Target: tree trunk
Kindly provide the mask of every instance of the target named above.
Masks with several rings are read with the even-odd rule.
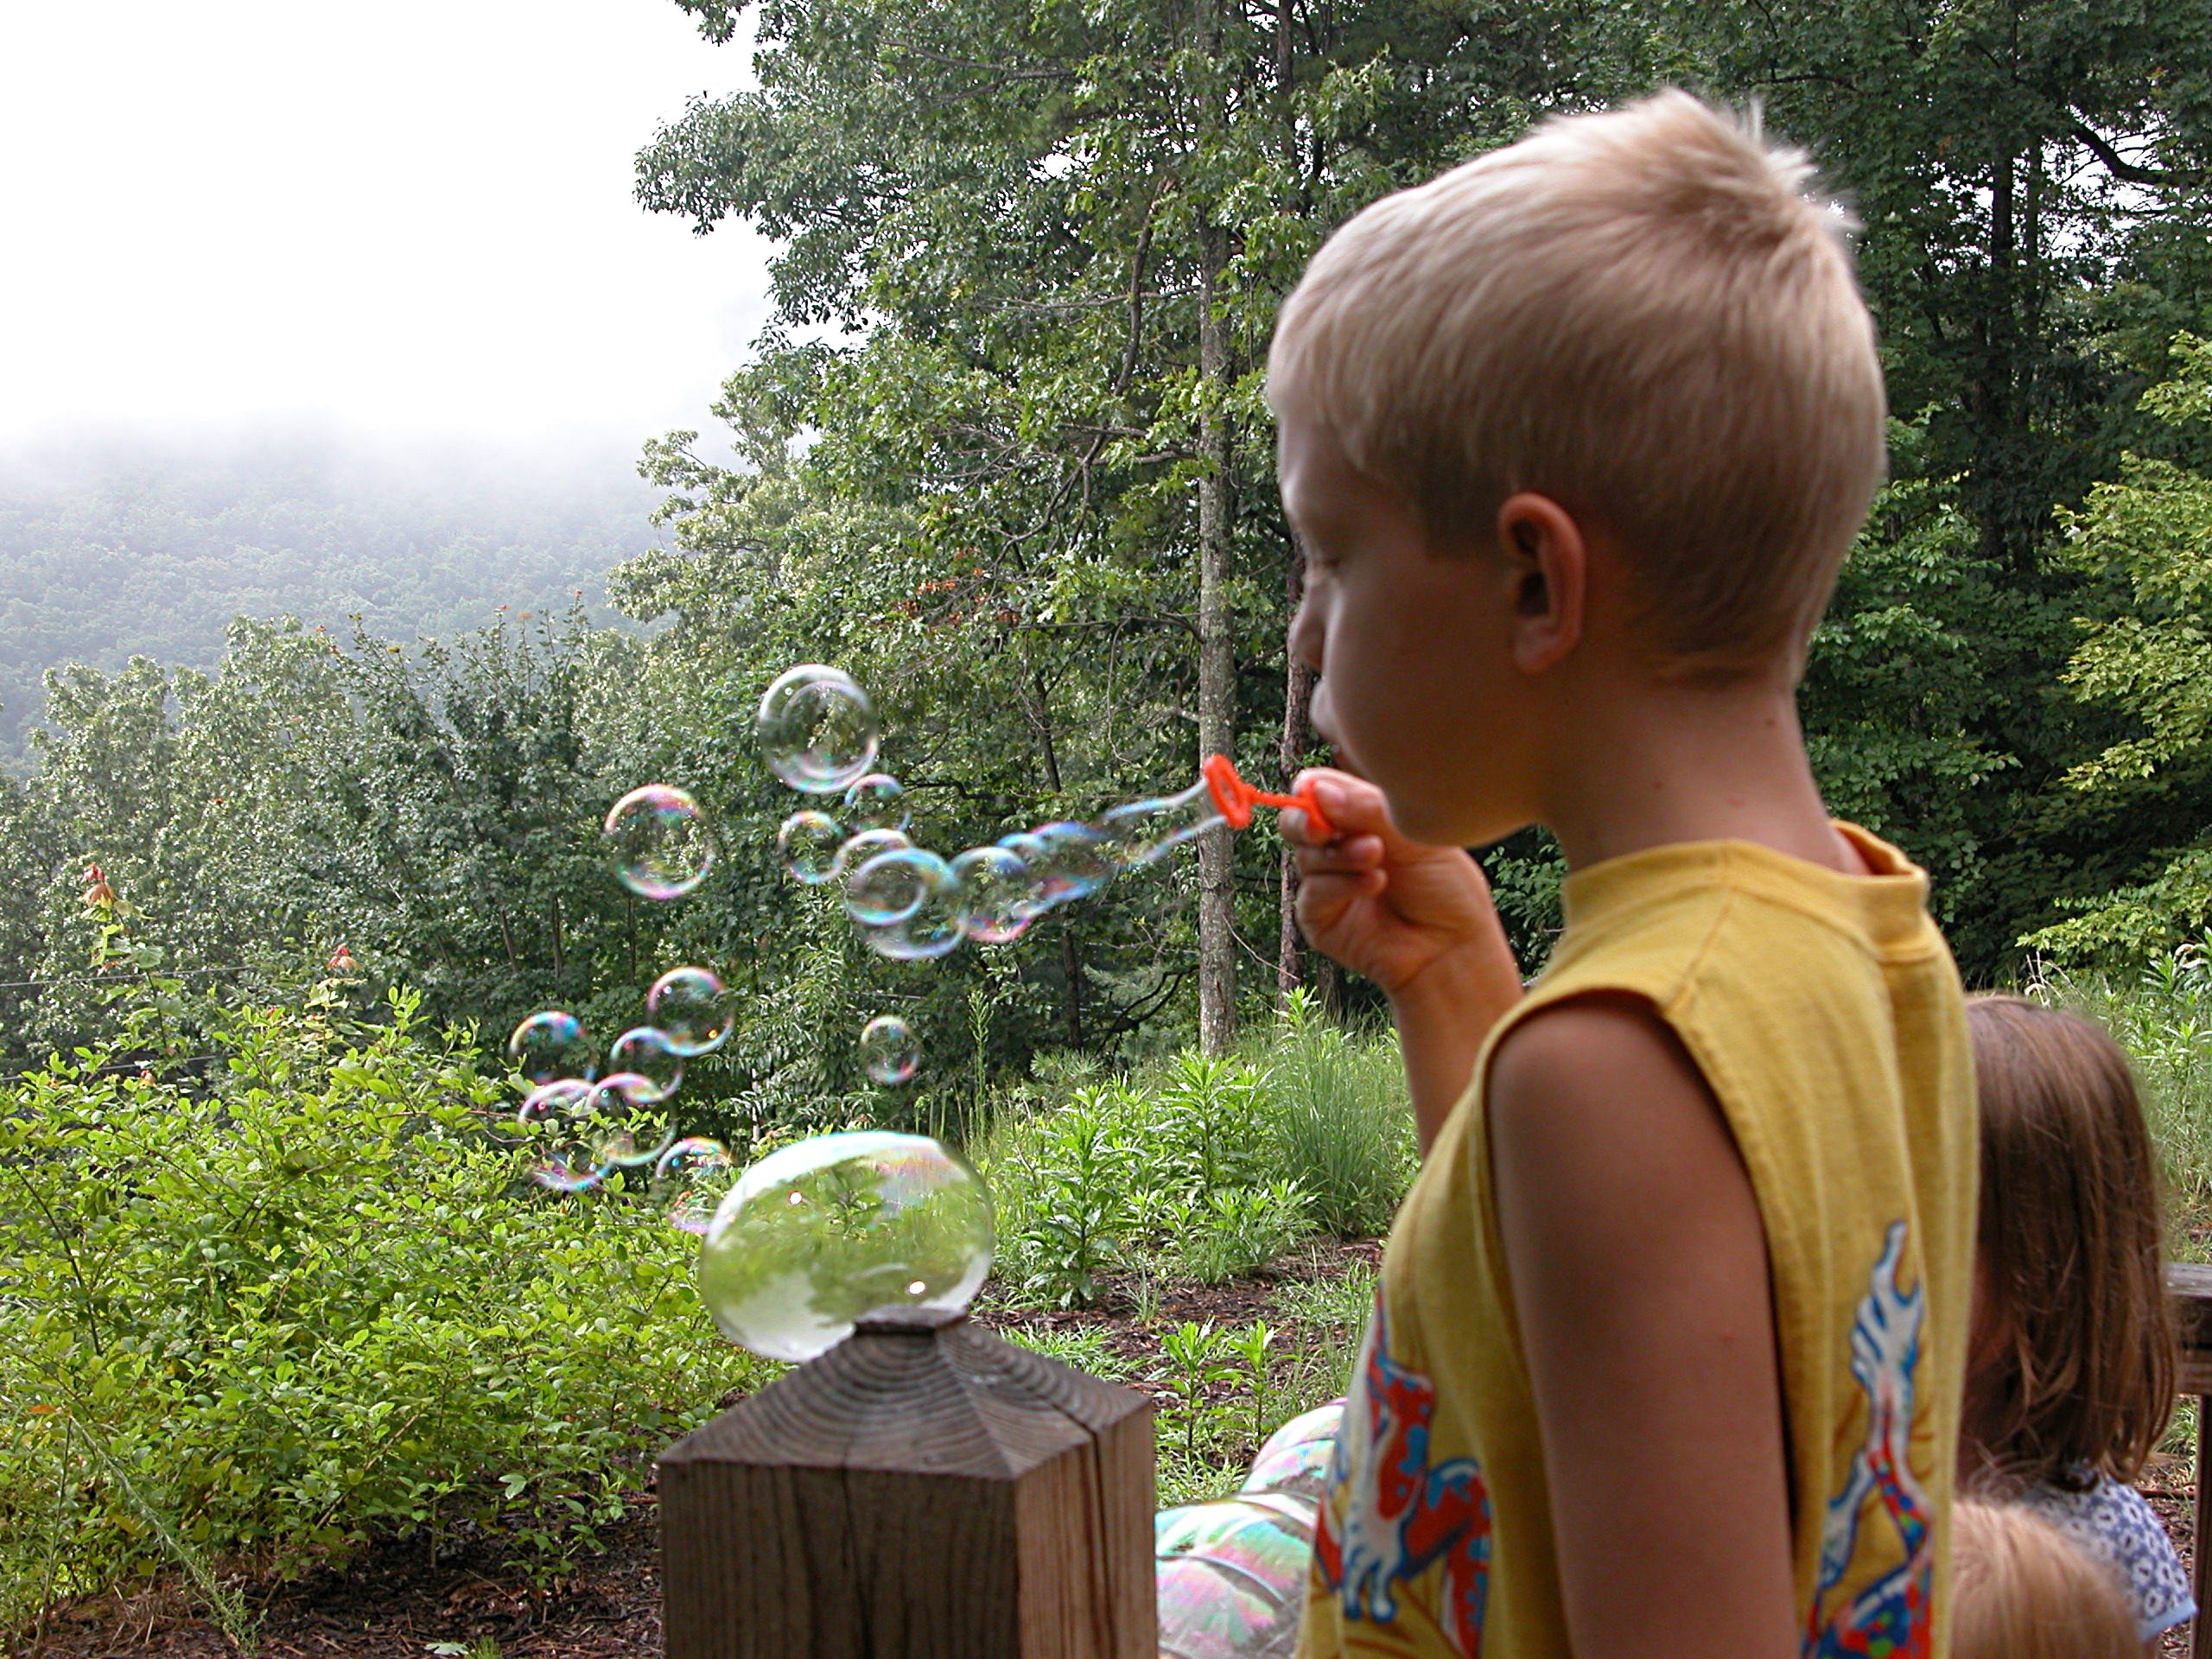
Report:
[[[1201,232],[1200,368],[1209,406],[1201,425],[1201,448],[1206,468],[1199,480],[1198,754],[1232,753],[1235,736],[1235,667],[1228,595],[1231,570],[1232,536],[1230,447],[1227,412],[1221,406],[1229,379],[1227,327],[1217,307],[1226,259],[1226,236],[1219,228],[1209,225]],[[1230,830],[1220,826],[1198,839],[1199,1046],[1207,1054],[1224,1054],[1233,1041],[1236,981],[1233,844]]]
[[[1199,592],[1198,598],[1198,755],[1233,753],[1235,730],[1235,664],[1228,597],[1233,552],[1231,442],[1225,399],[1230,378],[1230,344],[1221,292],[1229,254],[1228,235],[1207,208],[1200,228],[1199,365],[1206,411],[1201,421],[1200,448],[1204,468],[1198,482]],[[1207,1055],[1225,1053],[1234,1038],[1236,972],[1235,925],[1234,854],[1230,831],[1222,826],[1198,839],[1199,1046]],[[1198,0],[1196,21],[1199,50],[1217,56],[1221,43],[1220,0]],[[1204,127],[1216,128],[1223,118],[1210,92],[1198,118]]]
[[[1286,1005],[1290,993],[1304,982],[1303,952],[1296,916],[1297,873],[1293,850],[1286,841],[1280,852],[1279,882],[1279,932],[1277,971],[1278,1009]],[[1313,682],[1312,671],[1294,655],[1287,654],[1284,715],[1279,753],[1282,787],[1287,789],[1300,764],[1306,748],[1307,721]],[[1302,598],[1303,569],[1301,555],[1293,545],[1286,584],[1289,615],[1294,616]]]

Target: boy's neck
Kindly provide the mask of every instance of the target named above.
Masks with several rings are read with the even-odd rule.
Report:
[[[1559,740],[1541,784],[1541,819],[1557,838],[1571,870],[1662,845],[1723,839],[1742,840],[1844,874],[1864,874],[1868,868],[1850,842],[1833,828],[1812,773],[1791,690],[1764,683],[1715,689],[1647,681],[1583,701]]]

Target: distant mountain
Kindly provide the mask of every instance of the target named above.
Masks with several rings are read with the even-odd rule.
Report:
[[[606,447],[563,454],[410,450],[289,435],[192,451],[122,438],[0,455],[0,760],[21,768],[29,729],[43,715],[42,673],[69,660],[112,670],[137,653],[167,662],[212,666],[232,617],[289,614],[340,630],[358,613],[373,632],[397,639],[450,634],[489,622],[501,604],[519,611],[567,607],[578,591],[596,611],[606,571],[661,539],[647,518],[658,499],[621,451]]]

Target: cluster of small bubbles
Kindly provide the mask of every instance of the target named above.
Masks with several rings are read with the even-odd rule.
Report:
[[[518,1025],[508,1041],[507,1053],[523,1077],[534,1085],[565,1079],[590,1077],[591,1050],[580,1020],[569,1013],[548,1009],[528,1016]]]
[[[858,829],[906,830],[912,820],[903,786],[895,778],[882,772],[871,772],[858,779],[849,786],[842,799],[845,820]]]
[[[994,1240],[989,1194],[974,1172],[937,1141],[920,1136],[862,1130],[821,1136],[780,1148],[747,1169],[716,1206],[699,1251],[698,1281],[702,1299],[723,1336],[766,1357],[796,1362],[813,1358],[849,1334],[861,1318],[882,1312],[963,1311],[981,1287],[990,1263]]]
[[[602,827],[609,862],[621,883],[639,897],[664,901],[685,894],[698,886],[711,868],[715,855],[714,836],[697,803],[684,790],[654,783],[629,791],[612,806]]]
[[[765,694],[756,717],[756,732],[763,756],[775,774],[792,788],[812,794],[842,791],[868,772],[878,749],[878,724],[874,707],[860,687],[842,670],[810,664],[789,670],[772,683]]]
[[[665,1032],[655,1027],[637,1027],[624,1032],[610,1046],[607,1061],[609,1078],[624,1077],[626,1092],[643,1103],[656,1103],[666,1100],[680,1085],[683,1072],[683,1056]]]
[[[673,1141],[655,1162],[651,1191],[672,1226],[683,1232],[703,1237],[715,1209],[729,1185],[734,1167],[733,1156],[722,1143],[709,1137],[690,1136]]]
[[[733,1007],[722,981],[709,969],[693,965],[673,969],[656,981],[648,992],[645,1009],[672,1052],[684,1059],[712,1052],[722,1046],[732,1032]]]
[[[779,860],[793,877],[804,885],[819,885],[832,880],[839,868],[845,836],[843,827],[827,813],[810,809],[793,813],[779,828],[777,843]]]
[[[919,1065],[919,1046],[906,1021],[894,1015],[877,1015],[864,1025],[857,1045],[862,1070],[872,1081],[888,1086],[906,1083],[915,1075]]]

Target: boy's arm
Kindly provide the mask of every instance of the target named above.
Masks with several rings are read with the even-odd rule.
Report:
[[[1688,1653],[1790,1659],[1799,1652],[1783,1417],[1764,1234],[1748,1176],[1719,1105],[1677,1039],[1647,1007],[1630,999],[1591,997],[1541,1011],[1503,1040],[1490,1072],[1489,1132],[1507,1267],[1538,1414],[1567,1620],[1575,1659],[1676,1659]]]

